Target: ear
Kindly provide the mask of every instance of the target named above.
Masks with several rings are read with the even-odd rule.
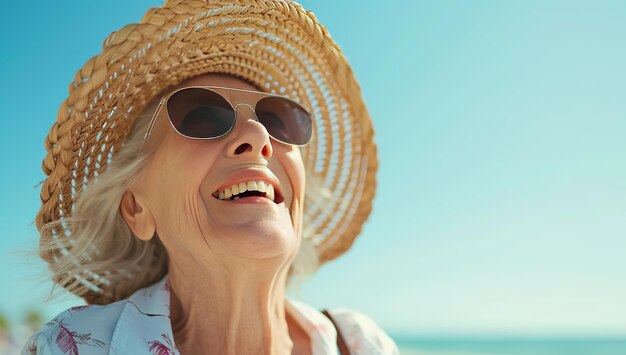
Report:
[[[122,197],[120,204],[120,212],[131,230],[135,236],[142,240],[147,241],[151,239],[155,233],[156,229],[156,225],[152,214],[145,203],[136,198],[132,191],[127,190]]]

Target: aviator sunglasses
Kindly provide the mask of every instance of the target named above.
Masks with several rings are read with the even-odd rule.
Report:
[[[312,134],[312,121],[310,113],[296,102],[283,96],[256,91],[215,86],[192,86],[177,90],[162,98],[151,120],[144,138],[144,145],[163,106],[171,125],[178,134],[191,139],[211,140],[225,136],[231,132],[236,122],[236,108],[241,105],[247,106],[254,111],[256,120],[262,124],[273,139],[289,145],[304,146],[310,142]],[[232,102],[227,98],[230,91],[239,93],[244,97],[249,97],[254,106],[241,102],[233,106]]]

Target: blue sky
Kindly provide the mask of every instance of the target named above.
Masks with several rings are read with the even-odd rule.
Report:
[[[352,65],[373,118],[380,158],[379,183],[373,211],[354,247],[340,259],[323,267],[303,289],[303,299],[318,308],[341,306],[356,309],[370,316],[394,334],[475,335],[599,336],[626,335],[626,140],[626,45],[625,3],[621,1],[395,1],[391,3],[346,0],[333,2],[302,1],[328,29]],[[34,187],[44,176],[40,166],[45,153],[43,142],[76,71],[100,49],[105,36],[127,23],[139,21],[146,8],[160,4],[159,0],[88,2],[74,0],[36,4],[24,2],[1,3],[0,74],[3,79],[0,98],[5,117],[0,142],[2,204],[0,216],[0,280],[5,286],[0,297],[0,310],[17,323],[25,309],[38,308],[48,317],[81,301],[72,297],[46,304],[40,302],[52,284],[35,282],[46,266],[35,258],[20,257],[16,252],[36,249],[37,234],[32,222],[39,207],[39,189]]]

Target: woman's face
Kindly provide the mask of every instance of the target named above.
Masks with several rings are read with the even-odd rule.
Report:
[[[243,102],[254,108],[254,103],[249,96],[230,91],[227,98],[236,109],[236,122],[234,128],[226,136],[212,140],[195,140],[184,137],[176,133],[168,121],[165,110],[161,109],[149,138],[147,146],[152,153],[143,178],[133,189],[135,198],[146,206],[153,218],[157,233],[170,254],[195,258],[220,254],[256,259],[266,259],[282,255],[289,258],[294,256],[300,244],[300,228],[305,179],[304,168],[299,148],[281,143],[270,137],[264,126],[255,119],[254,112],[246,105],[236,105]],[[266,198],[245,198],[229,201],[215,197],[221,190],[234,184],[260,180],[274,185],[276,198],[275,203]],[[184,82],[171,90],[189,86],[209,85],[252,90],[258,90],[247,82],[228,75],[207,74],[195,77]]]

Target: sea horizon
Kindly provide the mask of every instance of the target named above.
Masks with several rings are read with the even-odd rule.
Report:
[[[466,336],[420,336],[394,335],[390,334],[398,346],[402,355],[476,355],[480,354],[499,355],[626,355],[626,336],[613,336],[609,337],[595,336],[582,337],[566,336],[553,337],[543,336],[489,336],[483,335],[474,337]]]

